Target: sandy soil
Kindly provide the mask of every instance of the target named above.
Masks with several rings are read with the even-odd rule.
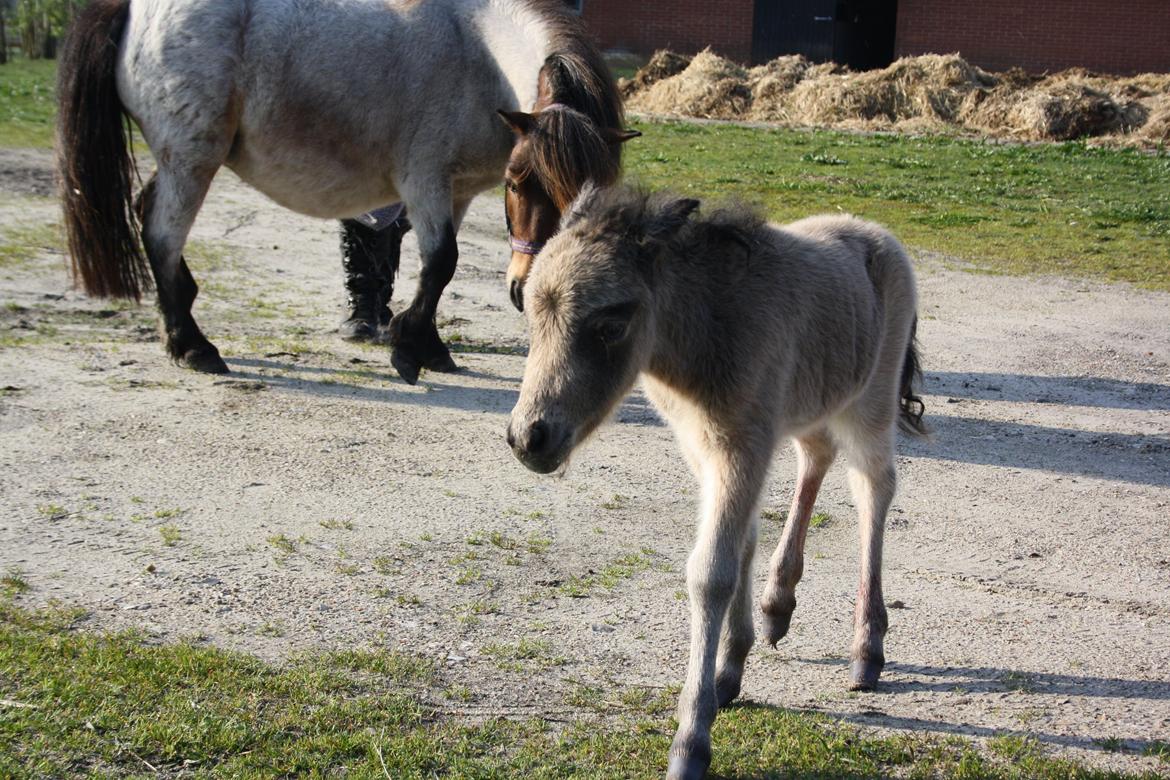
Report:
[[[154,334],[152,309],[115,306],[71,292],[61,255],[48,250],[34,260],[0,267],[0,343],[28,338],[0,354],[0,568],[20,567],[34,588],[20,600],[31,605],[56,600],[90,609],[87,629],[138,627],[154,642],[194,636],[273,659],[314,647],[387,646],[443,659],[451,682],[468,686],[472,701],[449,708],[462,713],[574,717],[565,695],[578,685],[665,686],[682,682],[688,633],[683,568],[694,530],[695,488],[667,429],[640,394],[633,396],[561,479],[535,476],[515,462],[502,438],[523,368],[524,324],[508,303],[502,279],[506,261],[498,195],[477,200],[461,234],[462,260],[439,312],[463,372],[405,385],[391,372],[385,348],[347,345],[334,336],[342,299],[334,225],[283,212],[224,172],[195,228],[191,262],[203,289],[195,314],[234,372],[226,378],[195,375],[169,365]],[[901,443],[901,487],[887,530],[886,597],[893,605],[883,686],[876,695],[845,692],[856,561],[855,521],[842,468],[830,473],[818,507],[832,519],[812,532],[793,630],[777,649],[757,647],[750,658],[743,697],[754,702],[820,712],[869,727],[985,737],[1005,731],[1032,734],[1051,750],[1102,766],[1168,769],[1140,751],[1170,735],[1170,295],[1060,279],[1018,279],[966,273],[945,257],[921,256],[921,330],[931,440]],[[56,220],[47,153],[0,152],[0,238]],[[763,505],[775,511],[788,507],[794,458],[778,456]],[[526,638],[548,643],[514,669],[499,668],[498,647]],[[756,590],[781,525],[762,519]],[[398,299],[413,290],[418,252],[408,236]]]

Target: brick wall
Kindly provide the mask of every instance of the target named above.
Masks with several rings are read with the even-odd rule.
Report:
[[[648,0],[583,0],[582,16],[603,49],[622,49],[647,55],[660,48],[669,48],[681,53],[692,54],[709,45],[721,55],[743,63],[750,59],[754,0],[675,0],[671,2],[652,2]]]
[[[1052,71],[1077,66],[1103,72],[1123,74],[1148,71],[1170,72],[1170,2],[1162,0],[898,0],[896,56],[958,51],[967,59],[984,68],[1002,70],[1016,65],[1030,71]]]

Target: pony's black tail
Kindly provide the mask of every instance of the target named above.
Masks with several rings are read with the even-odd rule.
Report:
[[[922,419],[925,411],[925,405],[920,396],[915,393],[914,385],[921,382],[922,374],[916,342],[917,317],[913,322],[901,373],[899,405],[899,427],[902,431],[912,435],[925,436],[930,432]]]
[[[129,146],[127,120],[116,88],[115,75],[119,42],[129,11],[129,0],[92,0],[75,18],[62,49],[58,71],[57,154],[68,246],[75,280],[79,280],[87,293],[102,297],[140,298],[141,291],[150,281],[148,266],[139,244],[139,230],[133,203],[133,183],[136,172]]]

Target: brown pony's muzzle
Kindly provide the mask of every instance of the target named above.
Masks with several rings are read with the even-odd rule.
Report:
[[[516,309],[522,312],[524,308],[523,303],[523,289],[532,267],[534,255],[520,252],[513,251],[506,278],[510,298]]]

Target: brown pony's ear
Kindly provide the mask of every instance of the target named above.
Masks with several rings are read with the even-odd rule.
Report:
[[[522,136],[528,134],[536,125],[536,120],[534,115],[519,111],[506,111],[498,108],[497,113],[511,128],[516,134]]]
[[[603,131],[603,136],[606,142],[610,145],[616,145],[624,143],[634,138],[640,137],[642,133],[636,130],[626,130],[611,128],[605,128]]]

